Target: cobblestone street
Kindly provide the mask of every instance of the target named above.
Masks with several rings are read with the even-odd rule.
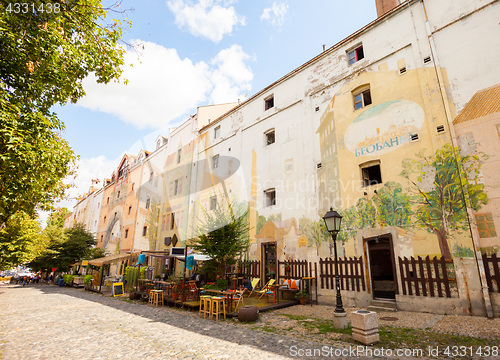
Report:
[[[220,322],[199,318],[193,313],[164,308],[154,308],[144,305],[106,297],[79,289],[57,287],[52,285],[30,285],[26,286],[2,285],[0,289],[0,360],[27,359],[227,359],[276,359],[293,358],[289,348],[295,345],[297,349],[320,348],[325,344],[295,339],[280,335],[265,333],[234,325],[228,322]]]

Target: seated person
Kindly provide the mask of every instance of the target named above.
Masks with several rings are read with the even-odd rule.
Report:
[[[243,281],[242,289],[246,291],[247,291],[247,290],[251,292],[253,289],[251,283],[251,282],[248,278],[244,278]]]

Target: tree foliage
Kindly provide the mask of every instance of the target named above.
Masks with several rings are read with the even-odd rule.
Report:
[[[304,216],[299,219],[299,228],[306,237],[307,238],[308,246],[315,246],[317,255],[319,256],[319,250],[322,242],[328,242],[332,239],[327,229],[323,219],[321,219],[314,221]],[[332,245],[330,242],[330,251]]]
[[[93,72],[98,82],[106,83],[120,77],[124,51],[118,44],[122,32],[120,22],[115,19],[108,23],[105,19],[109,9],[103,8],[99,0],[57,1],[59,11],[37,11],[42,6],[47,6],[48,2],[38,0],[27,3],[28,11],[7,11],[15,8],[15,1],[5,1],[0,4],[0,228],[4,226],[7,219],[20,210],[32,215],[36,207],[47,209],[53,201],[63,196],[66,188],[61,180],[72,172],[76,158],[68,143],[59,135],[65,126],[50,109],[53,105],[76,101],[84,95],[82,80]]]
[[[96,242],[92,234],[86,230],[83,224],[76,223],[73,227],[64,231],[64,237],[53,240],[43,252],[30,263],[31,267],[36,270],[44,270],[56,268],[60,271],[64,271],[68,269],[72,263],[76,262],[83,259],[89,258],[92,252],[92,248],[95,246]]]
[[[37,220],[32,218],[23,212],[18,212],[9,219],[9,226],[3,228],[0,232],[0,270],[9,269],[17,265],[30,261],[42,250],[43,246],[41,236],[41,227]]]
[[[362,229],[389,226],[396,226],[404,228],[411,228],[411,216],[412,212],[408,194],[403,189],[401,184],[390,181],[378,190],[376,195],[371,198],[360,198],[355,205],[348,208],[342,211],[343,216],[341,230],[339,234],[339,239],[345,241],[354,236],[358,230]]]
[[[480,180],[481,161],[487,157],[483,154],[473,155],[464,155],[447,143],[443,148],[439,149],[433,154],[429,156],[422,153],[417,154],[416,159],[406,159],[403,163],[403,170],[402,175],[410,181],[412,194],[411,199],[415,206],[415,212],[416,224],[437,236],[442,255],[446,258],[451,259],[451,254],[447,239],[452,231],[462,231],[468,229],[467,214],[467,206],[477,211],[482,205],[487,203],[488,199],[484,189],[484,185]]]
[[[206,263],[207,268],[217,269],[222,274],[227,266],[234,265],[245,253],[248,249],[249,245],[249,226],[248,205],[238,204],[229,205],[225,207],[218,202],[215,209],[211,211],[205,211],[205,219],[201,223],[202,225],[197,229],[198,237],[192,240],[192,247],[203,254],[209,255],[212,259]]]

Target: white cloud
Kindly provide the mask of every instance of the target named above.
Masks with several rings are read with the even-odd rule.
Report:
[[[278,2],[274,1],[271,8],[265,8],[260,18],[262,22],[263,21],[269,21],[272,25],[276,27],[280,27],[283,25],[288,8],[288,4],[282,2]]]
[[[173,120],[181,120],[201,104],[206,105],[209,101],[218,102],[235,101],[250,90],[253,75],[250,67],[245,64],[250,58],[237,44],[223,50],[208,63],[201,61],[195,64],[188,58],[181,59],[175,49],[171,49],[149,42],[143,42],[140,47],[139,62],[135,51],[128,51],[125,56],[125,62],[123,78],[129,80],[127,85],[121,83],[97,84],[94,76],[90,76],[84,80],[84,87],[87,95],[78,102],[80,106],[118,116],[122,120],[132,124],[139,128],[151,127],[156,128],[163,127]],[[131,62],[134,66],[130,67]]]
[[[250,67],[246,65],[245,61],[249,60],[250,56],[244,52],[240,45],[232,45],[230,48],[220,51],[218,55],[211,61],[211,65],[216,67],[211,76],[211,82],[216,85],[212,91],[211,96],[212,102],[216,104],[230,102],[235,100],[234,94],[239,93],[242,97],[246,97],[240,92],[245,91],[248,93],[251,89],[251,83],[253,79],[253,74]]]
[[[245,26],[245,19],[237,14],[233,6],[229,6],[231,2],[224,2],[220,0],[199,0],[195,2],[191,0],[171,0],[166,2],[170,10],[174,13],[176,24],[181,28],[186,29],[194,36],[206,38],[216,43],[222,40],[223,37],[232,33],[234,27],[240,24]]]

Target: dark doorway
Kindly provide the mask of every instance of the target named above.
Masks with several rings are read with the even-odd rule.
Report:
[[[383,235],[367,240],[369,254],[371,277],[374,298],[389,299],[394,299],[397,292],[396,278],[395,271],[391,237],[390,235]]]
[[[272,278],[276,278],[276,268],[277,270],[276,261],[276,242],[270,242],[262,244],[262,255],[264,270],[264,283],[266,283]]]

